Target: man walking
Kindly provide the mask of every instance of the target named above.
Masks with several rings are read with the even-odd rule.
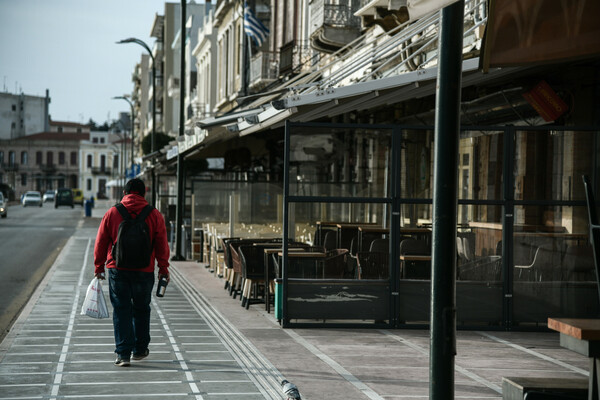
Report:
[[[146,189],[143,181],[137,178],[127,181],[121,204],[110,208],[103,217],[96,238],[94,252],[95,276],[103,280],[106,267],[108,271],[110,300],[113,306],[113,324],[117,358],[114,364],[121,367],[130,366],[130,359],[141,360],[149,355],[148,347],[150,340],[150,304],[154,279],[155,264],[158,263],[158,279],[164,278],[169,279],[169,251],[164,218],[160,212],[148,204],[144,197]],[[145,224],[139,225],[139,219],[143,219]],[[134,224],[138,230],[131,228]],[[139,237],[132,237],[135,233]]]

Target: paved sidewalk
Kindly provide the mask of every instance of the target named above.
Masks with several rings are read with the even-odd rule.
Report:
[[[96,320],[79,314],[86,288],[93,275],[92,257],[93,245],[99,220],[111,203],[98,201],[91,218],[83,218],[76,233],[69,241],[0,347],[0,399],[137,398],[200,399],[283,399],[279,383],[284,377],[298,385],[304,399],[423,399],[428,397],[429,377],[429,332],[424,330],[334,329],[281,329],[271,314],[266,313],[262,304],[251,305],[247,311],[223,289],[223,280],[215,277],[202,265],[192,261],[172,262],[172,280],[163,299],[153,297],[150,356],[125,368],[112,366],[115,357],[111,319]],[[587,377],[588,359],[560,347],[557,333],[459,331],[458,335],[454,399],[501,399],[502,376]]]

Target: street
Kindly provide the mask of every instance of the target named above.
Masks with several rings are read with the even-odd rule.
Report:
[[[74,208],[66,207],[54,208],[54,204],[49,202],[40,207],[23,207],[19,205],[8,206],[8,217],[0,220],[0,294],[0,342],[4,337],[14,320],[52,264],[69,237],[71,237],[83,215],[82,208],[78,206]]]

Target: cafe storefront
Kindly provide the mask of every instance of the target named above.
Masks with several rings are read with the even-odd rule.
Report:
[[[433,166],[433,128],[395,125],[358,125],[287,123],[285,134],[285,165],[283,195],[283,239],[297,239],[298,226],[314,234],[311,239],[324,247],[346,250],[343,274],[327,272],[335,265],[316,258],[299,260],[284,247],[282,262],[282,313],[280,317],[283,326],[428,327],[430,305]],[[464,329],[544,329],[548,317],[595,317],[598,313],[597,285],[588,233],[587,213],[582,175],[589,175],[597,188],[598,130],[572,127],[463,127],[460,134],[458,175],[459,181],[457,233],[448,239],[456,242],[456,262],[457,327]],[[297,273],[300,267],[311,270],[311,275]]]

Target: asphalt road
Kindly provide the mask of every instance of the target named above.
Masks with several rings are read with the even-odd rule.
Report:
[[[46,203],[41,207],[23,207],[19,205],[8,206],[8,217],[0,219],[0,341],[2,340],[37,286],[53,263],[60,251],[83,218],[83,211],[81,205],[73,208],[62,206],[56,209],[52,203]]]

